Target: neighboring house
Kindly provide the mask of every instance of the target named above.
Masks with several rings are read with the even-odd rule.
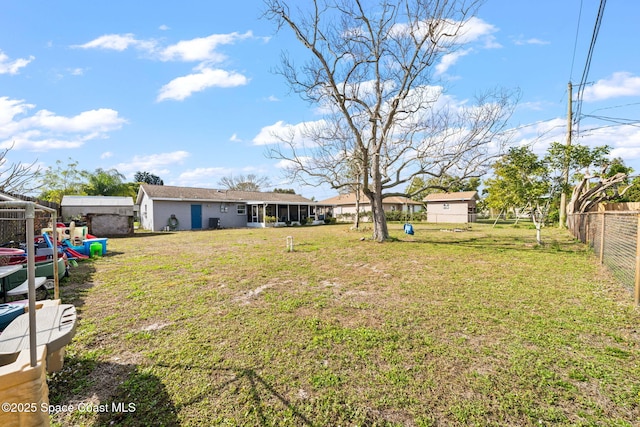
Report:
[[[151,231],[172,230],[189,230],[252,227],[264,227],[268,225],[284,225],[288,223],[304,224],[310,219],[318,223],[325,218],[326,207],[299,195],[269,192],[253,192],[141,184],[136,202],[139,206],[140,227]]]
[[[467,223],[476,221],[476,203],[479,197],[476,191],[466,191],[468,192],[446,193],[433,193],[428,195],[424,200],[427,211],[427,222],[436,223]]]
[[[74,196],[64,195],[61,204],[61,215],[64,221],[69,222],[75,220],[79,220],[86,221],[89,233],[99,237],[108,236],[124,236],[133,234],[133,207],[134,205],[132,197],[108,196]]]
[[[350,194],[340,195],[318,202],[324,205],[333,205],[333,215],[337,218],[341,216],[353,216],[356,212],[356,193],[348,193]],[[410,213],[415,213],[421,211],[423,205],[421,202],[413,200],[409,198],[397,196],[383,198],[383,209],[385,212],[400,211]],[[361,193],[359,204],[359,210],[361,213],[366,212],[371,212],[371,206],[367,197]]]

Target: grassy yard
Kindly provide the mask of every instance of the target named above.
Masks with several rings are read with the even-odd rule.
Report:
[[[401,224],[390,225],[394,241],[380,244],[364,239],[371,233],[350,231],[348,225],[140,234],[130,238],[110,239],[108,256],[78,265],[62,288],[63,301],[76,303],[80,317],[78,332],[68,350],[63,371],[49,378],[52,405],[76,405],[52,416],[53,425],[314,426],[505,426],[573,425],[578,426],[631,426],[640,424],[640,316],[628,291],[620,287],[598,264],[592,253],[562,230],[545,229],[545,247],[535,245],[535,231],[526,227],[478,225],[460,232],[416,224],[414,236],[403,235]],[[293,237],[295,251],[287,252],[287,236]]]

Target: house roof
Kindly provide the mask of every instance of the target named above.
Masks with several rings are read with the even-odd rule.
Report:
[[[340,206],[341,205],[354,205],[356,202],[356,192],[347,194],[343,195],[339,195],[328,199],[323,200],[319,202],[319,204]],[[398,196],[391,196],[383,199],[383,204],[395,204],[418,205],[422,205],[422,202],[416,201],[406,197]],[[361,193],[360,200],[360,204],[369,204],[368,198]]]
[[[426,202],[436,202],[467,201],[480,199],[476,191],[465,191],[467,192],[443,193],[432,193],[426,196],[424,200]]]
[[[130,207],[134,205],[132,197],[118,196],[78,196],[64,195],[61,202],[61,206],[89,206],[93,207],[98,206],[117,206]]]
[[[317,203],[300,195],[295,194],[268,192],[254,192],[187,187],[141,184],[136,203],[140,203],[143,191],[151,200],[189,201],[228,202],[261,203],[298,204],[309,204],[314,205]]]

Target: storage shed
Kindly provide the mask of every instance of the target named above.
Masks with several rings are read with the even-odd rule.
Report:
[[[476,203],[479,197],[476,191],[466,191],[468,192],[444,193],[433,193],[428,195],[424,200],[427,210],[427,222],[436,223],[467,223],[476,221]]]
[[[69,222],[75,220],[86,221],[88,227],[89,233],[99,237],[114,236],[124,236],[133,234],[134,203],[132,197],[110,196],[72,196],[64,195],[61,204],[61,213],[63,220]]]

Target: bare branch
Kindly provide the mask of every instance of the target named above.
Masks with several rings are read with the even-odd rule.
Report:
[[[433,68],[445,55],[459,48],[468,21],[475,13],[480,2],[476,0],[384,0],[373,3],[360,0],[314,0],[311,8],[291,8],[286,0],[266,0],[267,16],[276,22],[278,28],[289,28],[309,53],[309,59],[301,66],[284,56],[279,70],[294,91],[326,112],[322,126],[309,126],[302,135],[279,135],[280,145],[268,149],[268,156],[288,162],[288,177],[307,183],[327,183],[337,190],[347,187],[361,188],[372,204],[376,240],[384,240],[388,236],[381,203],[385,194],[398,193],[397,187],[420,175],[440,176],[448,174],[464,177],[481,176],[509,138],[503,131],[517,100],[513,93],[495,90],[479,97],[475,106],[453,105],[444,95],[444,87],[435,84]]]

